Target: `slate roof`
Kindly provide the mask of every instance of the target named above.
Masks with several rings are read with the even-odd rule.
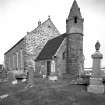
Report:
[[[48,41],[44,47],[35,60],[36,61],[45,60],[52,59],[52,58],[61,44],[65,37],[69,36],[67,35],[79,34],[83,36],[83,34],[81,33],[71,33],[69,34],[65,33],[61,35]]]
[[[3,54],[5,55],[18,45],[20,43],[24,40],[24,36],[22,39],[18,41],[15,45],[6,52]]]
[[[48,41],[42,50],[39,54],[35,61],[45,60],[48,59],[52,59],[52,55],[53,57],[54,55],[61,44],[64,39],[67,35],[68,34],[63,34],[59,36]]]

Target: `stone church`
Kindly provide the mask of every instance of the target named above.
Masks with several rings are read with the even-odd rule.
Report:
[[[48,18],[45,22],[41,23],[41,21],[38,22],[38,27],[33,30],[34,31],[29,32],[17,43],[10,49],[4,54],[5,65],[5,69],[9,70],[10,71],[14,70],[21,71],[30,70],[34,70],[35,73],[39,73],[40,75],[44,75],[47,77],[51,75],[62,76],[66,73],[66,74],[70,74],[71,76],[75,76],[80,75],[83,70],[84,66],[83,43],[83,24],[84,20],[82,17],[80,10],[76,1],[77,0],[74,0],[74,1],[70,10],[70,12],[67,19],[66,20],[66,31],[64,34],[60,34],[59,32],[49,17]]]

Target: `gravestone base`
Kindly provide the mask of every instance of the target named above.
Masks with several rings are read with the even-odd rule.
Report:
[[[59,79],[58,78],[57,76],[49,76],[49,80],[55,81]]]
[[[90,84],[87,89],[87,91],[93,93],[100,94],[104,93],[104,86],[102,82],[102,78],[90,78]]]
[[[14,73],[10,71],[9,73],[8,71],[7,79],[8,77],[8,82],[13,83],[11,82],[16,80],[16,79],[14,74],[12,74]]]
[[[49,77],[49,80],[55,81],[59,79],[58,78],[56,74],[55,73],[51,73]]]

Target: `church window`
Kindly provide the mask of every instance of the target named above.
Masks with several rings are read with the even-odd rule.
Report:
[[[74,23],[77,23],[77,17],[78,16],[74,17]]]
[[[15,67],[15,54],[13,54],[13,70]]]
[[[63,52],[62,54],[62,58],[64,61],[65,57],[65,52]]]
[[[9,71],[10,69],[10,65],[11,65],[10,61],[10,57],[9,55],[8,59]]]
[[[50,24],[49,26],[48,24],[48,28],[51,28]]]
[[[20,61],[21,65],[21,69],[23,69],[23,49],[21,47],[20,52],[20,53],[21,63]]]
[[[17,64],[16,65],[18,71],[18,66],[19,64],[18,59],[19,61],[18,56],[19,58],[18,52],[16,52],[16,59],[17,61],[16,62]]]
[[[82,51],[82,48],[80,48],[80,51]]]

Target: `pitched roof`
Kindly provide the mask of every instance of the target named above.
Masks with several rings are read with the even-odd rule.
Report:
[[[61,44],[64,39],[67,35],[68,34],[63,34],[59,36],[48,41],[42,50],[39,54],[35,61],[44,60],[48,59],[52,59],[52,55],[53,57],[54,55]]]
[[[48,17],[48,19],[42,23],[39,24],[41,25],[38,25],[35,29],[31,31],[33,33],[37,33],[38,31],[39,30],[46,26],[48,26],[48,28],[52,27],[55,31],[56,29],[56,32],[60,34],[60,33],[56,27],[55,26],[50,17]],[[31,32],[29,32],[29,33],[30,33]]]
[[[12,47],[6,52],[3,54],[5,55],[9,52],[20,43],[24,40],[24,37],[21,39]]]
[[[22,42],[27,36],[27,39],[29,35],[32,36],[30,33],[35,34],[33,35],[37,37],[37,35],[40,37],[45,36],[43,35],[45,34],[48,38],[47,34],[49,34],[47,30],[46,32],[46,27],[49,29],[54,31],[55,32],[51,34],[54,34],[56,38],[57,35],[60,35],[60,33],[55,26],[51,20],[49,16],[48,19],[39,25],[33,30],[31,32],[27,32],[27,35],[26,35],[21,39],[14,45],[12,46],[14,47],[12,47],[7,51],[3,54],[5,55],[18,45],[20,42],[21,44],[21,40]],[[37,38],[34,42],[36,43],[37,42]],[[45,33],[44,31],[45,29]],[[38,38],[40,39],[42,38]],[[38,41],[39,41],[39,40],[38,39]],[[38,44],[39,46],[39,43]],[[33,46],[34,46],[34,45],[33,44]]]
[[[65,37],[69,36],[67,35],[79,34],[83,36],[83,34],[81,33],[71,33],[69,34],[65,33],[57,37],[50,40],[48,40],[48,41],[44,47],[35,60],[36,61],[45,60],[52,59],[52,58],[56,52],[58,48],[59,48],[63,41]]]
[[[48,18],[48,19],[37,27],[37,28],[30,32],[29,33],[26,37],[26,46],[27,44],[26,49],[27,54],[35,55],[34,56],[35,59],[39,54],[40,52],[43,48],[48,40],[52,39],[60,35],[59,31],[57,29],[50,18]]]

